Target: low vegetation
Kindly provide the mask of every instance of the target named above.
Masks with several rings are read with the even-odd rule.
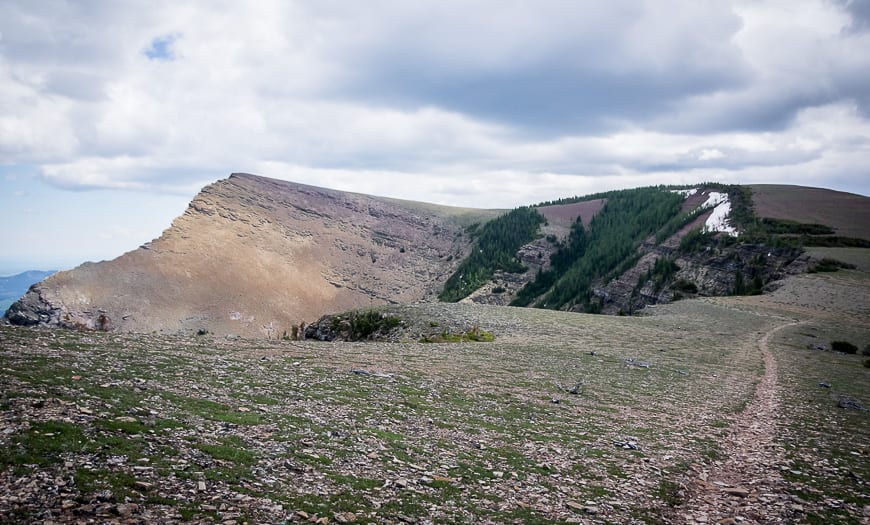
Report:
[[[449,343],[472,342],[490,342],[494,341],[495,337],[492,333],[482,330],[476,326],[469,330],[463,333],[451,333],[444,329],[440,334],[432,335],[423,335],[418,342],[425,343]]]
[[[336,337],[346,341],[361,341],[384,338],[392,331],[401,325],[403,321],[400,317],[373,308],[364,310],[354,311],[329,317],[329,324],[332,332]]]
[[[831,348],[833,351],[840,352],[848,354],[857,354],[858,350],[857,346],[848,341],[836,340],[831,343]]]
[[[527,270],[515,256],[517,249],[536,238],[539,225],[546,221],[537,211],[528,207],[520,207],[469,232],[477,236],[470,254],[463,261],[451,277],[447,280],[439,297],[442,301],[455,302],[467,296],[492,278],[493,274],[499,270],[509,272],[520,273]]]
[[[93,521],[278,523],[307,522],[393,523],[429,520],[435,523],[563,523],[586,519],[609,523],[668,523],[694,512],[730,512],[768,522],[855,523],[869,502],[862,480],[870,479],[870,464],[866,460],[869,400],[862,357],[810,348],[821,341],[867,341],[864,272],[801,276],[766,299],[730,297],[663,305],[644,317],[589,316],[555,311],[437,303],[377,308],[358,312],[354,322],[360,334],[392,325],[413,335],[395,343],[225,339],[206,334],[186,337],[41,330],[0,326],[0,523]],[[759,353],[759,340],[797,315],[803,323],[775,332],[768,343],[778,366],[776,421],[768,422],[772,444],[763,451],[772,468],[746,485],[750,495],[709,511],[686,490],[699,484],[699,475],[742,455],[731,444],[736,422],[757,397],[756,386],[766,369]],[[419,334],[442,335],[444,344],[421,344]],[[665,260],[650,275],[664,275],[673,269]],[[813,300],[825,306],[814,315]]]
[[[620,274],[635,263],[635,251],[639,243],[678,215],[683,196],[660,188],[641,188],[606,193],[607,202],[603,209],[592,219],[588,235],[582,228],[582,224],[573,228],[571,236],[565,246],[553,256],[553,269],[538,275],[536,279],[519,292],[513,304],[519,306],[530,305],[553,309],[578,308],[588,312],[597,312],[600,306],[592,294],[592,285],[597,280],[608,280]]]
[[[828,272],[835,272],[841,269],[856,269],[855,265],[837,260],[832,258],[825,257],[811,266],[808,270],[809,273]]]

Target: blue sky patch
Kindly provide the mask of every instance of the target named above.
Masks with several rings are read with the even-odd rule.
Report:
[[[156,38],[152,40],[150,46],[143,53],[151,60],[161,60],[166,61],[173,60],[175,56],[172,46],[177,39],[179,35],[164,35]]]

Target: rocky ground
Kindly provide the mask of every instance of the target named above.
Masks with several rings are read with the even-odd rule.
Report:
[[[866,286],[861,269],[837,275],[808,277],[763,300],[724,299],[680,302],[651,310],[652,316],[625,318],[487,306],[431,304],[391,309],[411,327],[446,327],[459,333],[476,327],[494,334],[494,342],[420,343],[412,329],[395,342],[361,343],[156,336],[0,328],[0,523],[99,523],[870,523],[870,424],[868,374],[859,357],[810,348],[842,336],[863,346],[868,340],[867,305],[842,305],[843,320],[832,319],[829,310],[816,314],[796,298],[815,297],[830,310],[838,307],[835,283]],[[844,396],[857,405],[837,406]]]

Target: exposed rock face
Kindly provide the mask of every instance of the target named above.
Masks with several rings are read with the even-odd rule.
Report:
[[[750,289],[756,277],[759,283],[775,286],[774,282],[788,275],[805,272],[807,256],[801,257],[800,250],[791,248],[773,248],[762,245],[738,245],[721,250],[688,254],[680,254],[677,250],[663,246],[647,245],[640,249],[645,252],[636,265],[618,278],[595,290],[596,295],[604,299],[602,312],[607,314],[634,313],[648,305],[665,304],[684,297],[707,296],[726,296],[738,291],[738,280],[743,280],[742,286]],[[660,259],[673,260],[679,269],[670,277],[659,283],[653,277],[637,287],[643,276]]]
[[[242,174],[236,174],[203,188],[186,210],[159,238],[110,262],[86,263],[70,271],[61,272],[37,284],[8,311],[10,323],[138,332],[180,332],[206,330],[214,333],[261,337],[278,337],[293,327],[327,313],[376,304],[432,300],[467,250],[470,242],[464,231],[465,224],[493,216],[496,212],[444,207],[348,193]]]

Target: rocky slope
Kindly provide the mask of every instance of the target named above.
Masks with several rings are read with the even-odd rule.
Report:
[[[35,286],[6,313],[12,323],[119,331],[208,332],[258,337],[278,337],[325,313],[384,303],[409,303],[432,298],[471,244],[463,228],[468,222],[488,219],[497,212],[443,207],[336,191],[244,174],[234,174],[203,189],[179,218],[157,239],[111,261],[84,264],[72,270],[58,273]]]
[[[5,315],[11,323],[113,331],[185,333],[206,332],[268,338],[293,337],[306,333],[303,325],[327,314],[380,304],[403,304],[435,300],[447,280],[469,253],[479,228],[465,229],[501,214],[496,210],[470,210],[360,195],[236,173],[203,189],[186,210],[159,238],[112,261],[85,264],[73,270],[61,272],[32,287]],[[560,309],[632,314],[650,304],[661,304],[685,297],[755,293],[773,288],[782,276],[806,270],[809,262],[799,251],[735,237],[741,219],[757,231],[772,225],[780,232],[823,232],[814,239],[870,243],[869,223],[852,220],[870,216],[870,198],[826,190],[788,186],[727,187],[710,185],[687,190],[672,190],[682,195],[679,227],[662,223],[638,238],[617,267],[606,269],[590,286],[584,302],[561,304]],[[535,237],[512,255],[527,271],[497,270],[462,301],[507,306],[523,287],[551,268],[551,257],[564,246],[579,216],[585,229],[595,232],[595,217],[614,207],[613,192],[583,200],[570,199],[534,208],[544,217]],[[683,237],[702,228],[713,229],[723,242],[710,239],[687,250],[681,243]],[[741,218],[730,225],[728,194]],[[529,304],[541,303],[543,294]],[[627,218],[610,219],[612,225]]]
[[[54,270],[49,271],[32,270],[5,277],[0,277],[0,312],[5,312],[7,308],[27,292],[32,285],[44,279],[54,273]]]
[[[870,216],[870,198],[836,191],[794,186],[759,186],[722,188],[718,184],[679,191],[685,198],[680,212],[687,215],[687,222],[673,233],[662,235],[660,230],[638,244],[633,255],[635,262],[616,276],[598,279],[592,289],[595,310],[607,314],[632,314],[649,305],[668,303],[686,297],[749,294],[772,290],[784,276],[804,272],[815,263],[799,249],[791,247],[786,238],[800,235],[788,233],[790,227],[796,232],[822,230],[822,235],[813,235],[804,242],[848,241],[852,245],[861,245],[870,240],[869,223],[860,219]],[[535,279],[537,275],[550,269],[550,258],[567,236],[569,226],[579,215],[588,229],[592,220],[606,202],[606,198],[567,205],[561,204],[536,208],[547,220],[539,238],[519,248],[515,256],[527,270],[522,273],[497,272],[489,281],[461,302],[497,305],[511,304],[520,289]],[[680,246],[685,235],[702,230],[718,232],[721,242],[711,239],[689,249]],[[752,223],[754,239],[748,240],[738,232],[741,221]],[[760,240],[758,233],[771,225],[770,220],[781,221],[776,233]],[[736,197],[746,196],[742,202],[730,202],[726,190]],[[736,207],[743,216],[733,221],[729,214]],[[577,304],[567,309],[584,311],[589,305]]]

